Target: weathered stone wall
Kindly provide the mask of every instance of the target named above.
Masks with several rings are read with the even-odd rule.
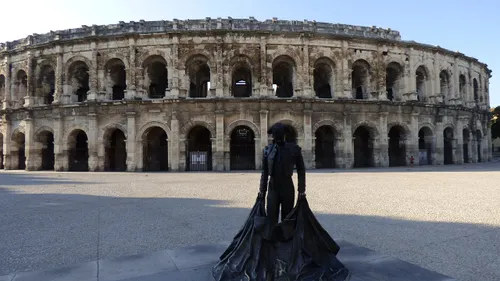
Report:
[[[486,112],[489,107],[488,80],[491,72],[485,65],[472,58],[437,47],[402,41],[397,31],[310,22],[237,20],[208,19],[197,21],[145,22],[87,27],[32,36],[0,46],[0,82],[4,81],[1,131],[3,140],[4,167],[8,169],[19,167],[20,138],[24,138],[26,168],[34,171],[42,166],[43,137],[49,132],[54,136],[54,169],[68,170],[69,157],[77,129],[86,133],[88,147],[89,170],[103,170],[112,131],[119,129],[126,137],[127,170],[144,170],[144,136],[150,127],[158,127],[167,133],[168,141],[168,167],[172,170],[186,170],[188,135],[195,126],[204,126],[210,133],[213,170],[230,170],[231,134],[236,127],[245,126],[252,130],[255,143],[255,167],[259,168],[262,149],[269,141],[267,129],[278,121],[289,123],[295,130],[308,167],[316,167],[316,132],[324,125],[334,130],[335,167],[349,168],[355,165],[355,135],[358,128],[368,128],[374,166],[389,166],[389,135],[393,127],[401,128],[400,145],[405,147],[406,158],[419,155],[419,139],[425,138],[434,164],[471,162],[491,159],[491,143]],[[167,83],[163,97],[151,98],[151,64],[160,61],[166,70]],[[273,73],[281,64],[290,71],[291,97],[277,97]],[[236,85],[233,77],[241,68],[249,72],[250,95],[243,98],[234,97]],[[191,85],[206,64],[209,72],[206,97],[191,97]],[[114,70],[116,65],[123,67],[125,86],[122,98],[113,99],[114,87],[118,85]],[[316,75],[325,75],[331,97],[319,97]],[[79,101],[78,91],[83,83],[76,78],[87,75],[84,101]],[[448,127],[452,131],[451,142],[446,142],[444,132]],[[424,137],[419,136],[420,131],[429,129]],[[361,89],[362,98],[357,98],[357,88]],[[46,102],[47,92],[54,100]]]

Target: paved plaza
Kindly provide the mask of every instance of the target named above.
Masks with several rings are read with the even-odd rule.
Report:
[[[1,171],[0,179],[0,276],[24,272],[92,263],[98,260],[113,260],[134,255],[149,255],[170,249],[176,249],[200,244],[213,245],[231,240],[241,226],[255,200],[258,191],[259,173],[254,172],[210,173],[102,173],[10,172]],[[430,167],[321,171],[310,171],[307,175],[307,194],[311,207],[323,225],[335,239],[356,247],[364,247],[382,255],[407,262],[463,281],[482,280],[500,280],[499,242],[500,232],[500,163],[491,163]],[[344,247],[345,252],[340,251],[348,263],[349,247]],[[155,279],[132,279],[138,281]]]

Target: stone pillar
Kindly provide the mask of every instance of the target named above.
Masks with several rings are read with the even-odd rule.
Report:
[[[266,37],[261,35],[260,40],[260,92],[260,96],[263,97],[269,97],[271,92],[272,92],[272,74],[267,72],[269,71],[269,70],[267,66],[267,58],[266,41]],[[265,139],[263,134],[260,139]],[[267,137],[267,133],[266,131],[266,135]],[[271,76],[270,78],[268,77]]]
[[[224,111],[223,109],[219,109],[215,112],[216,122],[216,133],[215,140],[216,146],[215,144],[216,149],[212,151],[214,151],[215,152],[213,158],[213,169],[216,171],[223,171],[224,169]]]
[[[351,99],[353,98],[352,91],[352,70],[349,66],[348,61],[348,41],[342,41],[342,51],[343,55],[341,61],[341,71],[339,71],[338,81],[340,91],[342,91],[342,97],[346,98]],[[348,142],[346,138],[346,143],[351,143],[350,138]],[[349,136],[353,136],[351,132],[349,132]]]
[[[261,149],[261,138],[257,137],[255,139],[254,137],[255,147],[255,164],[256,170],[258,170],[262,169],[262,160],[263,154],[262,156],[263,149]]]
[[[4,98],[2,101],[2,109],[6,109],[10,107],[11,95],[11,72],[9,67],[10,63],[10,58],[8,55],[5,60],[5,66],[4,70],[5,76],[5,81]]]
[[[26,164],[25,166],[27,171],[32,171],[36,170],[36,159],[33,134],[34,136],[34,127],[33,120],[30,116],[24,120],[26,125],[25,130],[25,148]]]
[[[335,168],[345,168],[346,163],[345,154],[345,139],[339,136],[336,136],[334,140],[335,166]],[[341,133],[343,132],[338,132]]]
[[[94,112],[92,112],[88,114],[88,143],[89,159],[88,163],[89,167],[89,171],[97,171],[98,167],[98,156],[97,151],[98,153],[97,144],[98,129],[97,118],[97,114]]]
[[[453,67],[453,73],[451,74],[450,81],[449,94],[450,92],[448,99],[452,99],[455,101],[453,101],[455,105],[460,102],[459,83],[459,78],[458,63],[456,55],[454,58]]]
[[[87,100],[92,101],[96,100],[97,98],[98,91],[99,87],[98,80],[98,53],[97,46],[95,42],[91,42],[92,56],[92,61],[90,66],[89,67],[89,85],[90,89],[88,94],[87,96]]]
[[[171,97],[175,99],[179,97],[179,71],[177,67],[176,67],[178,63],[178,37],[174,36],[172,39],[171,52],[171,56],[172,74],[170,79],[169,77],[169,86],[171,89]]]
[[[33,83],[35,78],[34,78],[33,57],[31,53],[32,52],[28,52],[27,65],[27,79],[26,96],[22,98],[24,98],[24,107],[29,107],[34,105],[34,96],[33,98],[34,87]]]
[[[127,171],[131,172],[136,171],[137,166],[136,165],[136,152],[135,154],[136,146],[136,113],[132,111],[128,111],[126,114],[127,118],[127,138],[126,143],[127,159]]]
[[[179,125],[179,121],[177,115],[177,111],[173,111],[172,113],[171,124],[170,123],[171,131],[171,136],[169,136],[169,142],[171,146],[172,150],[171,156],[170,154],[169,157],[171,163],[171,167],[170,167],[172,171],[179,171],[180,167],[179,166],[180,158],[180,154],[179,137],[180,139],[179,130],[180,130]]]
[[[11,144],[12,126],[10,118],[11,117],[6,114],[4,114],[3,118],[4,120],[3,125],[4,129],[3,142],[4,168],[6,170],[12,169],[11,160],[10,153],[11,155]]]
[[[126,83],[127,87],[125,93],[125,99],[127,100],[131,100],[135,98],[136,97],[137,83],[136,77],[137,73],[136,62],[136,53],[135,38],[129,38],[129,60],[128,64],[129,66],[127,70],[126,71]],[[128,169],[128,163],[127,165],[127,171]]]
[[[224,95],[224,75],[222,61],[223,63],[224,59],[222,52],[222,38],[217,38],[218,43],[216,45],[216,79],[216,97],[223,97]]]
[[[302,79],[300,79],[302,82],[302,94],[301,96],[305,98],[310,98],[314,97],[315,94],[312,88],[311,83],[311,74],[309,60],[309,46],[308,42],[304,42],[303,49],[303,57],[302,74],[304,75],[301,75]]]
[[[344,131],[343,135],[344,137],[344,167],[342,168],[352,168],[354,164],[354,160],[353,141],[354,140],[353,135],[351,124],[351,118],[350,114],[345,114],[344,117],[344,127],[343,125]]]
[[[64,73],[63,68],[63,54],[64,53],[60,52],[57,55],[56,63],[55,76],[55,85],[54,100],[53,104],[58,104],[62,102],[63,88],[63,77]]]
[[[457,121],[457,125],[456,126],[457,130],[455,140],[456,138],[456,143],[455,148],[456,146],[456,151],[454,159],[456,164],[463,164],[464,162],[464,158],[463,143],[464,145],[463,133],[460,129],[464,127],[463,121],[460,117]]]
[[[473,163],[473,159],[472,154],[473,156],[472,152],[473,154],[472,148],[473,150],[472,145],[472,140],[471,131],[469,130],[467,145],[468,151],[468,163]]]
[[[477,144],[478,142],[476,137],[475,134],[472,134],[471,143],[471,153],[472,163],[477,163],[478,161],[478,153]]]
[[[268,132],[267,134],[268,126],[268,110],[260,110],[260,136],[261,134],[260,143],[260,149],[258,149],[262,151],[269,143],[268,140]]]
[[[437,122],[436,124],[435,139],[435,157],[434,155],[436,165],[443,165],[444,163],[444,138],[443,131],[444,133],[443,123],[441,122]]]
[[[67,162],[64,153],[64,147],[66,144],[66,140],[63,140],[64,131],[63,122],[63,118],[58,111],[54,115],[54,171],[64,171],[64,162]]]
[[[312,120],[312,110],[304,110],[303,128],[304,130],[304,138],[302,150],[307,169],[312,169],[313,167],[313,161],[314,157],[313,146]]]
[[[419,165],[419,135],[418,137],[419,129],[419,113],[417,112],[412,112],[411,117],[410,134],[407,138],[407,159],[409,159],[412,155],[414,158],[414,165]]]
[[[404,94],[409,99],[413,99],[417,100],[418,97],[413,93],[417,93],[416,84],[416,75],[415,70],[413,66],[413,61],[411,56],[409,55],[406,62],[405,61],[404,79],[404,83],[403,87],[399,87],[404,90],[403,91],[404,93],[401,97],[403,101],[405,100],[403,96]],[[413,52],[413,48],[410,48],[410,54],[414,53]],[[416,155],[415,158],[417,158]]]
[[[380,134],[379,139],[379,148],[378,146],[379,161],[374,163],[376,167],[389,167],[388,141],[387,120],[388,112],[380,112],[379,115],[379,130]],[[375,158],[377,154],[377,147],[375,142],[374,144],[374,154]]]

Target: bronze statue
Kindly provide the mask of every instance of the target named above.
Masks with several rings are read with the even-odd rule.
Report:
[[[212,268],[212,276],[215,281],[345,281],[349,279],[349,270],[335,257],[340,249],[336,243],[322,227],[315,217],[310,208],[305,195],[305,167],[300,146],[286,140],[287,128],[284,124],[277,123],[267,132],[273,136],[273,144],[266,146],[263,156],[263,170],[261,176],[259,192],[255,203],[244,225],[236,235],[230,245],[220,257],[220,262]],[[294,166],[298,175],[298,199],[294,208],[295,191],[292,178]],[[265,197],[267,191],[267,216],[265,209]],[[278,221],[281,206],[281,222]]]
[[[294,186],[292,178],[294,167],[297,169],[298,181],[298,189],[299,197],[305,197],[305,167],[301,149],[296,143],[287,142],[286,138],[288,127],[278,122],[268,130],[268,134],[271,134],[273,138],[273,143],[267,146],[263,152],[262,169],[259,197],[263,199],[268,191],[267,202],[267,215],[272,225],[276,225],[278,222],[279,211],[281,206],[281,220],[284,220],[294,207]]]

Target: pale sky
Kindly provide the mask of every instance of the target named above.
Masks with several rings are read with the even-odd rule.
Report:
[[[474,57],[487,64],[493,71],[490,81],[490,98],[491,106],[500,105],[500,0],[420,0],[416,1],[406,0],[343,0],[310,0],[306,1],[290,0],[269,0],[237,1],[215,0],[208,1],[200,0],[184,0],[180,1],[164,0],[87,0],[83,1],[65,0],[34,0],[14,1],[3,0],[0,10],[0,42],[10,41],[22,38],[34,33],[46,33],[53,30],[76,28],[82,25],[103,24],[144,20],[203,19],[207,17],[215,18],[219,17],[246,18],[252,16],[259,20],[271,19],[273,17],[290,20],[313,20],[325,22],[370,26],[374,25],[400,31],[403,40],[414,40],[421,43],[436,45]]]

